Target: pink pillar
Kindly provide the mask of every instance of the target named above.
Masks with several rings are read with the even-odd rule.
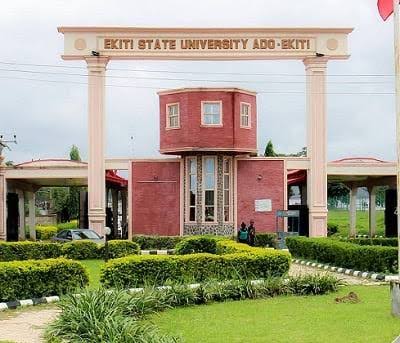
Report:
[[[0,240],[6,240],[6,192],[7,194],[6,188],[6,184],[4,172],[1,165],[2,160],[0,155]]]
[[[105,93],[105,78],[106,66],[109,60],[107,57],[87,57],[86,59],[88,70],[88,136],[89,140],[88,145],[88,213],[89,227],[102,235],[104,234],[105,220],[105,162],[104,158],[105,146],[105,107],[104,103]]]
[[[307,90],[307,155],[310,159],[310,168],[307,174],[307,198],[309,210],[309,235],[312,237],[323,236],[327,236],[327,172],[326,149],[327,136],[326,133],[326,70],[328,58],[322,57],[313,57],[304,60],[306,72]]]

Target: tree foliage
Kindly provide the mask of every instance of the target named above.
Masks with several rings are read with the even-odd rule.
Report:
[[[279,153],[275,152],[273,144],[271,140],[269,140],[266,146],[264,154],[265,157],[306,157],[307,155],[307,147],[304,147],[299,151],[295,153]]]
[[[76,145],[72,145],[72,147],[71,147],[69,155],[71,160],[76,161],[81,161],[81,159],[78,147]]]
[[[277,156],[276,152],[274,150],[273,144],[271,140],[269,140],[266,146],[264,154],[265,157],[273,157]]]
[[[72,219],[77,219],[79,216],[80,188],[81,187],[44,187],[38,191],[36,197],[39,203],[51,202],[52,208],[62,222],[68,221]],[[81,161],[79,150],[76,145],[72,145],[69,154],[70,159],[76,161]]]

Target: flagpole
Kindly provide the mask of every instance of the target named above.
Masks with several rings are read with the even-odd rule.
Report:
[[[393,10],[394,36],[395,78],[395,99],[396,121],[396,141],[397,165],[396,169],[397,195],[397,227],[398,249],[398,271],[399,283],[400,281],[400,76],[400,63],[399,34],[400,27],[399,16],[399,0],[393,0]]]

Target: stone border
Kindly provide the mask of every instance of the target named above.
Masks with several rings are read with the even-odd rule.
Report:
[[[169,249],[165,250],[141,250],[141,255],[173,255],[175,250],[173,249]]]
[[[60,300],[60,296],[50,296],[46,297],[36,298],[31,299],[19,300],[7,302],[0,303],[0,312],[5,310],[12,309],[17,309],[18,307],[22,307],[33,306],[41,304],[47,304],[57,302]]]
[[[331,266],[327,264],[317,263],[299,259],[293,259],[292,261],[297,264],[302,265],[318,268],[328,271],[345,274],[351,276],[359,277],[376,281],[384,281],[386,282],[391,280],[392,276],[387,276],[383,274],[367,272],[357,271],[355,270],[338,267]]]
[[[59,296],[50,296],[48,297],[36,298],[32,299],[20,300],[0,303],[0,312],[7,310],[16,309],[19,307],[35,306],[41,304],[47,304],[61,301]],[[133,293],[143,292],[145,288],[129,288],[126,292]],[[189,284],[188,287],[193,288],[197,288],[201,286],[200,282],[193,284]],[[160,290],[171,289],[171,286],[159,286],[155,289]],[[252,280],[251,283],[256,284],[262,282],[262,280]],[[114,290],[107,290],[106,293],[112,293]],[[79,297],[82,295],[80,294],[73,294],[74,296]]]

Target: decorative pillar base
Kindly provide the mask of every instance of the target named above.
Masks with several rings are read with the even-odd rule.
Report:
[[[106,215],[104,212],[100,211],[94,211],[94,212],[89,210],[88,217],[89,224],[89,228],[97,232],[100,236],[104,236],[105,232],[104,230],[106,219]]]
[[[327,235],[327,217],[328,211],[325,209],[310,209],[309,212],[309,236],[312,237],[326,237]]]

